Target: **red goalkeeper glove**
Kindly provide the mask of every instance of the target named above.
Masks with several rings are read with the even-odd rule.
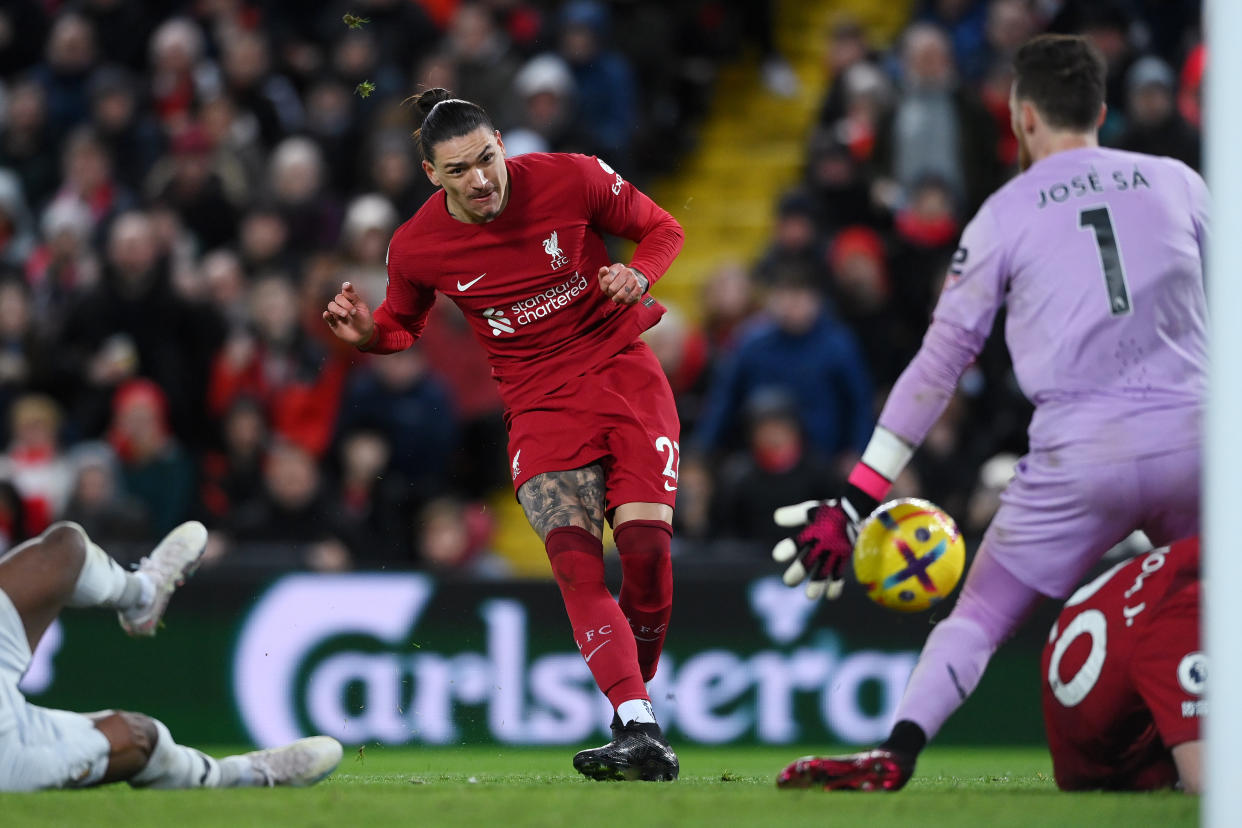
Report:
[[[805,592],[808,599],[816,600],[825,595],[830,600],[838,597],[843,590],[845,565],[850,559],[860,522],[879,505],[878,501],[854,485],[847,485],[845,494],[838,499],[809,501],[779,508],[774,512],[774,520],[778,525],[796,530],[792,536],[783,539],[773,548],[772,557],[779,563],[788,564],[783,577],[784,584],[792,587],[807,580]]]

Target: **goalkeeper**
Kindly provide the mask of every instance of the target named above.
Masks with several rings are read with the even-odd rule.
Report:
[[[1065,598],[1105,551],[1138,529],[1158,545],[1197,533],[1199,516],[1200,427],[1207,372],[1203,251],[1208,239],[1207,192],[1201,178],[1179,161],[1099,148],[1097,130],[1104,117],[1104,58],[1081,37],[1044,35],[1027,42],[1017,53],[1010,109],[1022,172],[988,200],[965,229],[921,349],[894,386],[863,458],[853,471],[842,497],[778,509],[775,520],[794,531],[773,550],[790,586],[808,579],[807,596],[837,597],[858,522],[877,506],[949,400],[960,375],[980,351],[1001,305],[1007,306],[1006,339],[1018,381],[1036,409],[1028,431],[1031,451],[1023,458],[980,547],[953,612],[930,634],[898,708],[891,736],[878,749],[843,757],[798,759],[777,780],[781,786],[894,791],[909,781],[919,752],[975,688],[993,652],[1044,597]]]

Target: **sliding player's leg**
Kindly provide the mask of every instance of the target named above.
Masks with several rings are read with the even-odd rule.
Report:
[[[0,586],[21,619],[31,652],[63,607],[96,607],[117,609],[122,627],[132,635],[153,635],[174,589],[194,570],[206,544],[206,531],[201,523],[191,521],[180,525],[167,535],[149,556],[143,558],[136,572],[126,570],[88,537],[79,525],[67,522],[56,523],[41,535],[20,545],[0,560]]]
[[[0,719],[9,719],[0,748],[0,790],[30,790],[91,785],[108,779],[115,752],[114,774],[131,772],[144,754],[143,729],[124,719],[112,718],[107,727],[119,739],[115,751],[109,734],[96,727],[93,719],[77,714],[37,707],[26,702],[17,687],[43,634],[65,606],[95,606],[116,609],[123,620],[145,614],[157,621],[165,606],[156,599],[166,580],[159,570],[171,570],[170,560],[198,559],[203,543],[187,553],[182,548],[206,537],[180,526],[148,557],[161,565],[136,573],[126,571],[93,543],[76,523],[59,523],[0,558]],[[202,530],[201,524],[186,525]]]
[[[165,724],[144,714],[112,711],[86,715],[28,705],[22,700],[22,708],[10,708],[22,719],[21,734],[5,737],[0,764],[0,791],[26,791],[81,788],[124,781],[137,788],[172,789],[242,787],[305,786],[321,780],[334,770],[343,755],[340,744],[329,737],[311,737],[280,748],[215,759],[197,750],[176,743]]]

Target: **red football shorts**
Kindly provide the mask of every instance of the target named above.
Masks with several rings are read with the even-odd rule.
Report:
[[[609,516],[619,505],[636,502],[675,504],[679,459],[679,421],[671,389],[656,357],[644,342],[637,340],[618,353],[596,365],[545,396],[536,406],[506,412],[510,466],[515,492],[532,477],[542,473],[571,470],[600,462],[605,475],[605,508]]]

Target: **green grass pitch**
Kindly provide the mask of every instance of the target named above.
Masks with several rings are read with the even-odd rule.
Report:
[[[7,826],[227,826],[322,826],[326,828],[380,828],[384,826],[613,826],[652,828],[659,826],[840,826],[921,828],[939,826],[1190,826],[1198,824],[1199,800],[1173,792],[1146,794],[1063,794],[1054,787],[1047,752],[1040,748],[965,748],[932,746],[920,762],[918,774],[902,793],[891,795],[776,790],[773,782],[776,772],[804,749],[683,747],[681,779],[675,783],[596,783],[577,776],[570,765],[573,749],[522,749],[490,747],[400,749],[371,745],[360,754],[351,748],[335,775],[311,790],[135,791],[123,785],[95,790],[0,796],[0,824]]]

